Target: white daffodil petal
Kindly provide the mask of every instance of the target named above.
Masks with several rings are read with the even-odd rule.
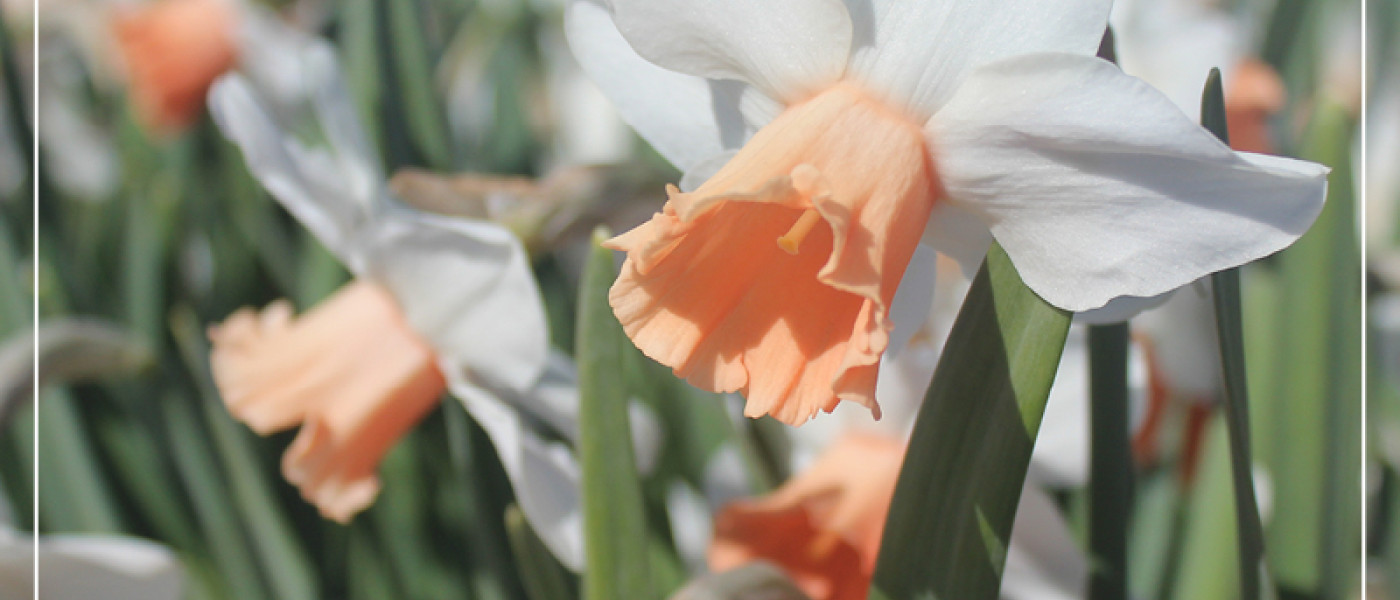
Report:
[[[581,571],[584,566],[580,472],[577,462],[568,448],[561,443],[545,441],[537,432],[525,426],[519,414],[494,394],[471,383],[446,367],[450,392],[460,400],[476,422],[484,429],[492,441],[524,514],[537,534],[561,563],[576,571]]]
[[[844,73],[852,39],[852,22],[842,0],[769,0],[757,3],[751,0],[611,0],[618,29],[639,55],[655,64],[671,70],[712,79],[731,79],[751,83],[772,97],[792,102],[839,79]]]
[[[981,264],[992,241],[992,237],[980,215],[965,207],[949,202],[937,202],[931,213],[921,243],[957,261],[967,279],[973,278]]]
[[[971,72],[979,66],[1005,57],[1038,52],[1062,52],[1087,55],[1095,54],[1107,24],[1112,0],[1070,0],[1059,3],[1040,0],[847,0],[856,31],[849,72],[893,101],[927,117],[948,101]]]
[[[276,107],[304,106],[311,96],[314,83],[308,75],[301,55],[309,45],[326,43],[286,23],[274,11],[259,5],[245,5],[242,10],[237,30],[238,70]]]
[[[375,201],[385,178],[380,168],[380,157],[372,147],[354,106],[335,54],[335,48],[320,38],[312,38],[305,50],[300,54],[312,93],[311,100],[319,123],[337,158],[345,168],[342,173],[352,191],[353,197]]]
[[[39,539],[39,585],[45,598],[100,598],[116,600],[175,600],[182,596],[183,579],[182,570],[173,552],[161,545],[138,538],[110,535],[50,535]],[[16,549],[15,557],[31,556],[30,538],[17,539],[25,547]],[[32,572],[0,575],[0,580],[30,580]],[[32,570],[32,561],[25,566]]]
[[[574,0],[568,7],[565,24],[568,41],[581,67],[617,107],[619,115],[664,157],[683,171],[726,149],[739,148],[747,138],[749,128],[740,112],[740,94],[735,94],[702,78],[662,69],[639,56],[618,31],[607,8],[589,0]]]
[[[1074,487],[1083,485],[1088,480],[1089,454],[1089,389],[1087,328],[1073,326],[1069,331],[1058,369],[1048,397],[1044,414],[1034,446],[1029,471],[1030,479],[1057,487]]]
[[[1215,271],[1249,262],[1284,248],[1305,232],[1320,211],[1325,194],[1327,167],[1302,161],[1234,152],[1183,115],[1164,95],[1101,59],[1066,54],[1043,54],[1012,58],[978,70],[929,125],[942,182],[951,200],[982,215],[1028,285],[1051,304],[1076,312],[1102,307],[1115,296],[1156,296]]]
[[[1117,323],[1126,321],[1145,311],[1158,307],[1167,302],[1175,294],[1175,290],[1150,297],[1126,296],[1117,297],[1111,300],[1103,307],[1075,314],[1073,318],[1075,323],[1094,325]]]
[[[1008,549],[1001,592],[1001,596],[1010,600],[1072,600],[1084,597],[1090,566],[1087,558],[1076,541],[1067,521],[1052,498],[1033,483],[1028,482],[1023,488]]]
[[[891,304],[890,319],[894,326],[886,351],[889,356],[898,356],[906,346],[910,340],[925,324],[929,317],[929,308],[933,302],[937,271],[937,253],[926,245],[919,245],[911,258]]]
[[[426,338],[449,369],[493,387],[523,392],[532,388],[544,369],[548,347],[543,305],[524,250],[516,236],[496,225],[390,207],[377,217],[364,242],[367,256],[365,276],[387,287],[399,302],[413,329]]]
[[[337,163],[323,152],[312,151],[284,133],[274,122],[246,79],[234,73],[220,78],[211,89],[208,102],[213,119],[226,137],[241,149],[248,169],[263,186],[330,250],[355,271],[361,262],[351,240],[367,218],[368,205],[355,200]]]
[[[724,152],[700,161],[684,172],[679,184],[681,191],[692,192],[696,190],[733,159],[738,151],[737,150]]]

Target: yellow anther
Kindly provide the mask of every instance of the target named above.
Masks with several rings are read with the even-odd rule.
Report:
[[[798,254],[801,243],[817,223],[821,221],[821,215],[814,209],[807,209],[784,235],[777,239],[777,245],[790,255]]]

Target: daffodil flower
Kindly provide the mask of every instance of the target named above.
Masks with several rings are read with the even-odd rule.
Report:
[[[1327,169],[1317,164],[1231,151],[1151,87],[1094,56],[1108,21],[1110,0],[1037,1],[895,0],[573,0],[566,30],[581,64],[619,107],[622,117],[686,174],[655,218],[611,241],[628,255],[610,301],[635,345],[700,388],[745,393],[749,417],[767,414],[796,425],[846,399],[880,413],[875,397],[878,364],[890,341],[890,305],[916,247],[922,242],[974,269],[993,237],[1005,248],[1026,283],[1047,302],[1072,312],[1100,308],[1117,297],[1154,297],[1218,270],[1248,262],[1286,247],[1306,230],[1322,206]]]
[[[394,202],[341,82],[331,47],[317,42],[285,58],[298,64],[311,89],[317,117],[332,152],[310,148],[284,133],[272,120],[250,81],[235,73],[218,80],[210,94],[210,109],[223,133],[240,147],[252,174],[355,275],[354,281],[298,318],[284,301],[259,312],[245,309],[211,330],[213,373],[230,412],[262,434],[302,424],[298,435],[284,457],[283,472],[325,516],[344,522],[371,503],[378,489],[377,462],[392,444],[437,404],[444,390],[459,398],[494,443],[526,517],[562,562],[578,569],[583,562],[577,462],[566,442],[577,436],[577,404],[571,363],[549,354],[543,306],[524,250],[515,236],[496,224],[418,212]]]
[[[766,497],[729,503],[716,516],[714,541],[708,551],[708,564],[716,572],[725,572],[759,559],[778,565],[813,600],[860,600],[867,597],[904,453],[904,442],[899,438],[851,431],[839,437],[808,467]],[[1089,572],[1087,559],[1080,552],[1067,523],[1053,499],[1035,483],[1028,480],[1021,495],[1007,555],[1001,596],[1012,599],[1081,598]]]
[[[109,16],[113,39],[128,78],[133,105],[139,120],[150,130],[161,135],[172,135],[191,125],[202,114],[208,90],[218,76],[236,67],[258,80],[268,93],[280,95],[300,84],[294,77],[295,69],[287,70],[286,52],[307,41],[309,36],[284,22],[269,10],[244,0],[152,0],[144,3],[114,6]]]

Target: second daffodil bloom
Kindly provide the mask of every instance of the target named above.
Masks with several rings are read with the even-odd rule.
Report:
[[[721,573],[758,559],[774,562],[813,600],[862,600],[867,597],[904,453],[903,439],[865,432],[848,432],[839,437],[809,466],[766,497],[729,503],[716,515],[714,539],[708,553],[709,568]],[[1083,598],[1089,567],[1054,500],[1033,482],[1028,481],[1022,492],[1008,550],[1001,597],[1017,600],[1039,600]]]
[[[208,90],[219,76],[237,67],[262,84],[271,95],[285,96],[288,88],[295,86],[285,57],[308,37],[268,9],[244,0],[148,0],[138,3],[114,7],[110,16],[114,45],[128,79],[134,109],[143,126],[160,135],[172,135],[193,124],[202,115]]]
[[[880,358],[890,342],[890,305],[916,247],[923,242],[975,269],[993,237],[1005,248],[1026,283],[1045,300],[1070,312],[1100,308],[1116,297],[1154,297],[1219,269],[1243,264],[1286,247],[1306,230],[1322,207],[1327,169],[1317,164],[1231,151],[1146,84],[1095,56],[1109,16],[1110,0],[777,0],[573,0],[567,30],[579,60],[634,128],[687,174],[652,220],[610,242],[628,255],[610,301],[636,346],[702,389],[744,392],[749,416],[769,415],[795,425],[847,399],[880,414],[874,391]]]
[[[113,27],[129,76],[133,101],[139,116],[146,125],[160,132],[175,131],[192,123],[202,111],[206,93],[215,79],[234,65],[237,57],[238,10],[232,0],[160,0],[141,5],[119,7],[113,18]]]
[[[256,88],[241,74],[225,75],[210,91],[210,109],[219,127],[240,148],[252,174],[356,276],[353,282],[298,317],[284,300],[258,312],[245,308],[210,330],[213,377],[231,413],[262,434],[302,425],[283,459],[283,474],[326,516],[344,523],[371,503],[378,490],[377,463],[395,442],[436,406],[445,391],[457,397],[492,440],[526,516],[561,561],[576,569],[583,563],[577,463],[566,442],[577,436],[576,398],[571,365],[549,355],[544,312],[525,251],[517,238],[498,224],[417,212],[391,199],[378,162],[357,122],[328,44],[310,41],[285,59],[298,69],[331,152],[305,146],[276,125]]]

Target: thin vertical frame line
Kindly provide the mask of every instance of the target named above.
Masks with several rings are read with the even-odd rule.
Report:
[[[31,184],[33,195],[32,218],[32,267],[33,353],[34,357],[31,392],[34,396],[31,401],[33,422],[32,513],[33,599],[38,600],[40,582],[39,555],[39,411],[39,343],[38,339],[39,315],[39,204],[39,185],[40,161],[38,128],[39,124],[39,36],[39,0],[34,0],[32,31],[32,66],[31,113],[34,124],[31,128],[32,162]]]
[[[1367,178],[1367,129],[1368,81],[1369,77],[1367,56],[1370,49],[1368,42],[1367,0],[1358,0],[1361,5],[1361,30],[1360,127],[1360,182],[1354,189],[1359,190],[1358,214],[1360,235],[1360,319],[1361,358],[1360,363],[1361,392],[1360,461],[1360,523],[1360,588],[1365,593],[1367,578],[1367,501],[1368,415],[1368,391],[1367,380],[1369,356],[1367,352],[1368,340],[1368,307],[1369,303],[1367,278],[1368,248],[1367,230],[1365,226]]]

